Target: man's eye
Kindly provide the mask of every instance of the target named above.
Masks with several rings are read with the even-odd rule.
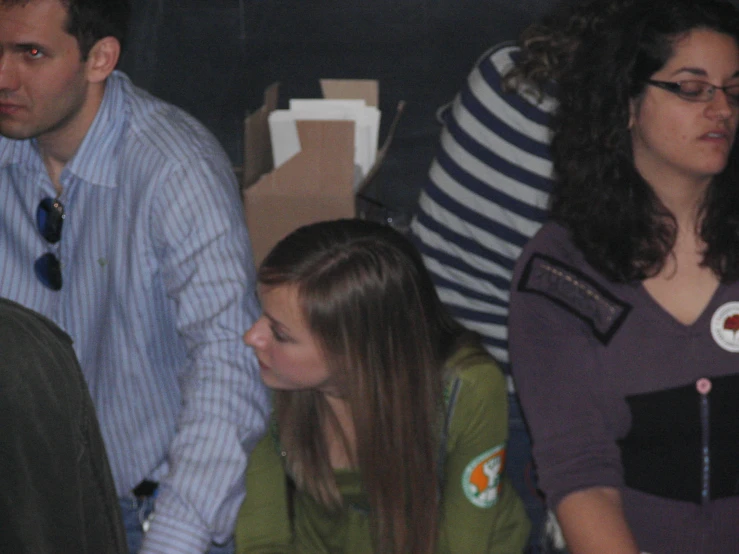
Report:
[[[43,55],[42,51],[38,48],[29,48],[27,51],[28,56],[32,58],[33,59],[37,59],[43,57]]]

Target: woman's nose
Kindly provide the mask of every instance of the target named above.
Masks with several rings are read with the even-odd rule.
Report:
[[[243,337],[245,344],[254,348],[260,348],[264,347],[266,335],[264,333],[264,318],[260,317],[252,326],[249,330],[246,331]]]
[[[708,106],[709,115],[721,119],[725,119],[729,118],[736,107],[725,91],[722,89],[715,89],[713,98],[708,102]]]

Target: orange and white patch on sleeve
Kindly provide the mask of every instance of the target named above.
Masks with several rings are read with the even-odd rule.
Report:
[[[505,452],[505,443],[484,452],[472,460],[466,467],[462,476],[462,487],[466,497],[474,505],[481,508],[490,508],[497,503],[500,491],[502,470],[504,466]]]

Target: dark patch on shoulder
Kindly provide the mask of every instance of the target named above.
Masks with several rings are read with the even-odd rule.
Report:
[[[575,268],[553,258],[539,254],[534,254],[526,265],[518,285],[518,291],[544,296],[574,315],[589,325],[600,342],[607,345],[625,320],[631,308],[629,304],[616,297],[592,279]]]

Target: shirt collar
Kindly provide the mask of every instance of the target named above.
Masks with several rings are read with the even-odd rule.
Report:
[[[116,153],[125,122],[128,118],[128,106],[126,100],[126,89],[132,86],[129,78],[119,71],[115,71],[107,78],[105,92],[99,110],[79,148],[73,157],[68,163],[65,169],[87,182],[92,184],[109,187],[116,187],[117,161]]]
[[[128,77],[119,71],[115,71],[107,78],[104,96],[95,118],[73,158],[68,162],[64,170],[91,184],[109,187],[116,186],[117,163],[116,152],[128,114],[128,108],[126,100],[126,89],[132,86]],[[35,139],[19,140],[0,138],[0,170],[11,165],[19,164],[34,168],[41,167],[43,164],[38,153]]]

